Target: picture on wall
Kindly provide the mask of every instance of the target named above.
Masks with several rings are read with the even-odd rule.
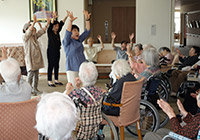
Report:
[[[48,17],[52,18],[53,11],[54,13],[57,9],[56,8],[57,1],[55,0],[29,0],[30,8],[29,6],[30,12],[30,20],[33,21],[33,16],[36,15],[37,19],[41,21],[46,21],[47,16]]]

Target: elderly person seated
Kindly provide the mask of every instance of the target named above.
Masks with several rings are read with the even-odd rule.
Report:
[[[136,71],[135,69],[135,73],[134,71],[136,77],[141,77],[141,76],[147,79],[152,75],[160,72],[159,63],[159,56],[157,51],[156,48],[155,48],[151,46],[152,47],[146,47],[142,54],[142,60],[143,64],[147,67],[146,68],[142,73],[138,73],[137,69]]]
[[[74,102],[67,96],[61,93],[57,92],[56,92],[51,93],[42,95],[41,99],[37,106],[36,117],[36,125],[35,127],[38,131],[40,133],[44,136],[48,137],[51,140],[67,140],[71,139],[71,134],[73,129],[74,130],[75,129],[78,118],[77,111]]]
[[[102,120],[102,115],[101,111],[103,94],[104,90],[96,86],[95,85],[98,75],[98,73],[95,65],[91,62],[85,62],[83,63],[82,63],[79,69],[79,78],[76,78],[76,87],[78,87],[78,89],[73,89],[72,83],[68,83],[66,86],[66,94],[68,94],[73,100],[77,98],[81,100],[80,103],[82,103],[85,107],[85,104],[87,104],[87,108],[82,107],[80,114],[80,121],[79,126],[77,129],[77,139],[92,139],[97,134],[99,125]],[[80,87],[81,81],[83,86],[84,87]]]
[[[4,84],[0,85],[0,102],[16,102],[23,101],[31,99],[31,86],[26,82],[20,82],[21,72],[19,64],[16,60],[12,58],[8,58],[0,62],[0,73],[2,76],[5,82]]]
[[[177,100],[177,104],[179,109],[182,116],[182,120],[187,124],[185,125],[180,125],[180,123],[174,112],[173,108],[166,102],[161,99],[162,100],[158,100],[157,102],[162,110],[167,114],[169,118],[171,123],[171,127],[173,131],[174,132],[180,134],[178,135],[182,135],[191,139],[196,139],[198,133],[200,122],[200,115],[199,113],[193,116],[185,110],[180,100]],[[163,137],[168,134],[170,130],[169,129],[161,128],[162,129],[158,129],[157,132],[149,132],[145,135],[144,140],[162,140]],[[197,96],[196,95],[197,104],[200,108],[200,97],[199,92]]]
[[[131,69],[129,63],[128,65],[128,61],[121,59],[119,59],[114,62],[111,69],[113,74],[115,75],[117,79],[115,83],[114,83],[112,88],[108,94],[108,99],[107,97],[106,102],[111,103],[120,103],[121,99],[121,96],[124,82],[132,81],[136,81],[136,79],[131,73]],[[120,109],[119,107],[105,106],[103,112],[108,115],[119,116]]]
[[[181,69],[187,66],[191,66],[195,64],[199,59],[198,58],[200,52],[200,48],[195,46],[194,46],[190,49],[189,54],[189,56],[187,57],[183,56],[178,50],[179,54],[179,60],[183,63],[179,66],[179,70],[173,70],[171,74],[170,80],[172,87],[172,91],[171,95],[174,96],[176,96],[176,92],[177,93],[180,86],[183,81],[184,83],[184,81],[186,77],[189,72],[190,71],[181,71]]]
[[[98,100],[102,99],[103,93],[103,89],[99,87],[95,86],[96,81],[98,76],[98,74],[95,64],[91,62],[83,62],[80,67],[79,70],[79,78],[77,78],[75,79],[76,83],[77,90],[76,88],[75,90],[72,84],[73,83],[67,83],[66,88],[67,95],[72,98],[75,97],[79,98],[84,102],[87,104],[93,104],[93,100],[92,99],[89,95],[85,93],[85,90],[89,91],[96,101],[100,101]],[[84,89],[80,87],[82,82],[82,86],[83,84]]]
[[[130,65],[132,69],[137,71],[138,73],[142,73],[146,68],[147,67],[143,64],[142,59],[142,55],[143,49],[142,44],[136,44],[134,49],[135,55],[136,56],[132,56],[132,55],[131,51],[127,51],[128,56],[128,60]],[[127,50],[130,50],[130,46],[128,44],[127,46]]]
[[[163,64],[171,64],[173,60],[174,56],[171,54],[171,50],[167,47],[161,47],[159,50],[160,58],[160,62]]]

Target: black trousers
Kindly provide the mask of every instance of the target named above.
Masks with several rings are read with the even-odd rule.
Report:
[[[48,81],[52,81],[52,72],[54,69],[54,76],[55,80],[58,80],[59,64],[60,56],[60,50],[49,49],[48,47],[47,51],[48,67]]]

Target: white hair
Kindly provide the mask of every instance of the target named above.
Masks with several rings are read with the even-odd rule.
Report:
[[[150,48],[146,48],[143,52],[142,55],[142,59],[145,61],[146,65],[153,66],[159,66],[159,56],[157,50],[153,47],[148,47]]]
[[[6,83],[13,82],[17,82],[18,80],[18,78],[21,73],[20,66],[18,62],[13,58],[10,58],[6,59],[0,62],[0,72],[2,76]]]
[[[43,135],[44,135],[49,138],[55,140],[66,140],[70,138],[71,136],[71,131],[75,129],[78,118],[78,116],[76,108],[74,103],[69,96],[63,94],[58,92],[55,92],[51,93],[42,95],[41,99],[37,106],[36,119],[36,124],[35,128]]]
[[[143,50],[150,48],[155,48],[156,49],[153,45],[149,44],[144,44],[143,46]]]
[[[92,62],[83,62],[80,66],[79,71],[79,75],[81,82],[82,80],[83,86],[90,86],[95,84],[98,76],[98,74],[95,64]]]
[[[111,69],[114,75],[122,77],[126,75],[131,72],[131,68],[129,64],[127,63],[129,62],[123,59],[119,59],[115,61],[112,65]]]

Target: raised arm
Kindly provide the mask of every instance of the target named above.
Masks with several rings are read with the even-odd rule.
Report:
[[[36,15],[34,15],[33,20],[33,22],[29,28],[31,32],[32,31],[33,31],[35,23],[37,22],[37,18]]]
[[[130,44],[131,50],[133,46],[133,38],[135,37],[134,33],[130,34],[129,33]]]
[[[87,13],[89,12],[85,10],[83,12],[85,17],[86,29],[88,32],[90,29],[90,19],[91,13]]]
[[[73,21],[77,19],[78,18],[73,16],[73,12],[69,12],[69,15],[70,19],[67,27],[67,31],[71,32],[72,25]]]
[[[64,24],[66,20],[69,16],[70,12],[67,10],[66,9],[67,14],[62,21]]]
[[[0,57],[0,61],[5,60],[3,59],[7,59],[7,48],[5,47],[1,47],[2,55],[2,57]]]
[[[51,22],[53,25],[54,22],[58,17],[57,13],[55,12],[54,11],[52,15],[53,17]]]
[[[111,42],[112,48],[115,49],[116,48],[114,44],[114,41],[116,37],[116,35],[113,31],[111,34],[111,40],[112,38]]]
[[[104,49],[104,45],[102,41],[102,39],[100,35],[97,36],[97,37],[99,41],[101,44],[101,50]]]
[[[44,29],[42,30],[46,31],[51,21],[49,17],[47,17],[47,23],[45,27],[43,28],[40,22],[37,22],[41,29]]]

